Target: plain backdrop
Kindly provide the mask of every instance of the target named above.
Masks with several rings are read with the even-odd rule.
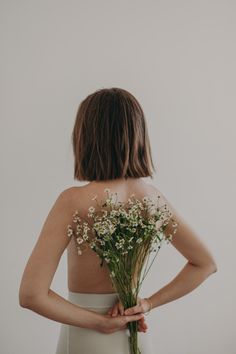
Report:
[[[73,158],[70,138],[78,105],[88,94],[100,88],[121,87],[133,93],[143,107],[147,121],[155,165],[157,170],[154,181],[146,179],[157,186],[193,228],[211,251],[219,269],[196,289],[184,297],[156,309],[146,318],[149,328],[148,332],[158,354],[235,354],[236,291],[235,282],[235,216],[236,182],[235,143],[236,47],[235,0],[186,0],[138,1],[122,0],[32,1],[0,0],[1,67],[1,138],[1,253],[0,354],[53,354],[55,351],[60,324],[19,306],[18,293],[22,273],[40,232],[43,223],[59,192],[71,186],[84,184],[73,180]],[[164,245],[143,284],[140,296],[149,296],[172,279],[186,263],[186,259],[170,245]],[[57,269],[51,288],[62,296],[67,297],[66,251]]]

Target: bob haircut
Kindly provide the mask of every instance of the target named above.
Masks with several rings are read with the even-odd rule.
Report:
[[[143,110],[135,97],[129,92],[123,89],[114,87],[100,89],[88,95],[79,105],[72,134],[72,141],[74,157],[74,179],[81,181],[95,181],[110,180],[129,177],[134,178],[149,177],[153,178],[152,174],[155,169],[151,155],[151,151],[146,122]]]

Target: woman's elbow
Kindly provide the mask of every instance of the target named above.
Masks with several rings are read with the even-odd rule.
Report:
[[[35,300],[35,296],[29,292],[19,292],[19,305],[24,308],[30,308]]]
[[[210,262],[205,265],[204,266],[204,267],[209,274],[209,275],[214,273],[217,272],[218,268],[217,270],[217,263],[216,265],[215,261],[211,261],[213,262]]]
[[[31,286],[28,290],[28,288],[21,287],[19,290],[18,296],[19,300],[19,304],[21,307],[28,308],[33,308],[40,300],[42,296],[41,295],[40,289],[31,288]]]
[[[197,264],[190,261],[188,262],[191,264],[197,266],[203,270],[207,275],[213,274],[213,273],[217,272],[218,268],[217,267],[217,263],[216,265],[215,261],[210,261],[202,263]]]
[[[217,269],[217,265],[214,261],[210,266],[211,273],[213,273],[217,272],[218,268]]]

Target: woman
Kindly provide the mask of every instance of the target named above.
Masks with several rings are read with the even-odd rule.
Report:
[[[154,186],[143,181],[142,177],[152,177],[154,169],[145,117],[142,109],[136,98],[126,90],[118,88],[99,89],[81,101],[77,114],[72,135],[74,158],[74,179],[90,182],[84,186],[67,188],[59,194],[45,221],[38,239],[25,268],[19,290],[19,301],[20,305],[62,324],[55,354],[129,354],[127,322],[138,321],[139,344],[142,354],[151,354],[151,343],[146,334],[147,330],[144,314],[162,305],[181,297],[199,286],[208,276],[216,271],[216,263],[206,247],[160,191]],[[131,194],[135,194],[136,198],[140,199],[146,196],[151,198],[158,193],[171,210],[178,225],[177,231],[171,243],[188,261],[178,275],[168,284],[148,298],[138,298],[137,305],[125,311],[118,299],[118,294],[114,291],[106,264],[100,268],[100,261],[95,252],[89,248],[79,257],[74,243],[67,237],[66,228],[71,222],[72,215],[76,209],[82,217],[86,218],[88,209],[92,204],[93,197],[97,194],[97,200],[104,199],[104,188],[109,188],[112,193],[118,192],[120,201],[126,202]],[[68,300],[62,297],[49,288],[61,257],[65,249],[67,249],[68,269]],[[171,226],[167,226],[166,232],[171,233]]]

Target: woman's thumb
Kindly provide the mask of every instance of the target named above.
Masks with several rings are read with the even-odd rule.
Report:
[[[141,313],[139,314],[128,316],[126,316],[126,321],[129,322],[133,321],[137,321],[144,317],[144,314]]]
[[[138,312],[140,312],[139,306],[137,304],[136,306],[126,309],[124,312],[125,315],[130,315],[134,314]]]

